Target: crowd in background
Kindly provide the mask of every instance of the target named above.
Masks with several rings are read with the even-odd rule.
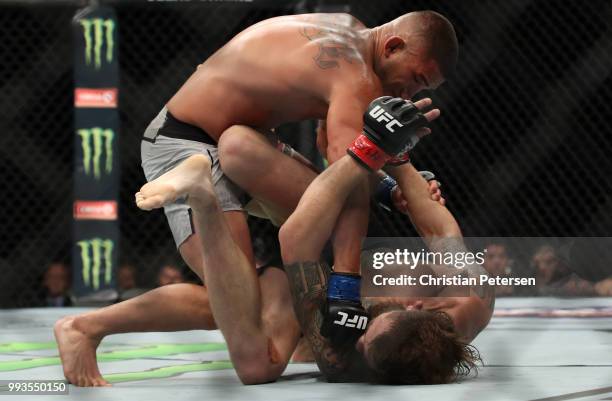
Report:
[[[129,299],[139,295],[154,287],[180,283],[193,283],[200,284],[199,280],[184,264],[173,261],[168,261],[159,267],[153,282],[147,282],[141,276],[136,266],[130,263],[121,264],[116,271],[116,281],[117,301]],[[72,279],[71,269],[66,262],[51,262],[45,270],[42,276],[39,300],[37,306],[59,307],[72,306],[73,300],[71,291]]]
[[[575,297],[612,296],[612,276],[597,280],[590,280],[585,278],[564,260],[557,248],[550,245],[542,245],[534,251],[528,263],[522,263],[513,258],[507,246],[500,242],[487,244],[483,266],[491,276],[508,277],[532,277],[536,279],[536,286],[496,286],[496,297],[515,296],[542,296]],[[148,283],[140,277],[138,269],[133,263],[122,263],[116,271],[117,301],[125,300],[139,295],[151,288],[180,283],[190,283],[201,284],[197,276],[182,263],[173,260],[160,264],[153,282]],[[61,307],[72,305],[71,288],[71,270],[66,262],[53,262],[48,265],[42,277],[39,306]],[[254,238],[254,244],[257,267],[281,264],[277,242],[263,238]]]
[[[570,266],[566,260],[561,256],[559,250],[551,245],[543,245],[537,248],[531,257],[528,266],[523,266],[512,258],[506,245],[502,243],[489,243],[486,248],[483,266],[490,275],[502,277],[534,277],[536,283],[535,287],[526,286],[522,287],[514,286],[496,286],[496,296],[573,296],[580,297],[603,296],[612,296],[612,276],[598,280],[590,280],[582,277],[577,266]]]

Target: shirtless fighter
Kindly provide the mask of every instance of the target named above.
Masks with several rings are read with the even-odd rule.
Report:
[[[370,101],[383,93],[409,97],[423,89],[435,89],[453,69],[456,61],[457,43],[452,25],[443,17],[433,12],[418,12],[405,15],[379,27],[368,29],[352,16],[318,14],[281,17],[263,21],[243,31],[201,65],[146,130],[142,148],[143,167],[148,180],[153,180],[193,155],[202,154],[212,159],[212,181],[231,235],[227,240],[253,265],[252,249],[241,201],[242,189],[259,200],[274,214],[287,217],[316,173],[277,151],[261,133],[284,122],[315,118],[326,120],[327,131],[323,139],[330,164],[340,158],[362,127],[361,116]],[[105,385],[95,362],[95,350],[103,335],[122,332],[183,330],[214,327],[208,304],[209,292],[185,285],[177,285],[155,290],[136,299],[75,318],[66,318],[57,323],[55,331],[66,376],[73,383],[83,385]],[[356,271],[359,266],[360,242],[366,231],[369,193],[365,180],[348,198],[334,237],[336,271]],[[202,233],[198,231],[189,206],[182,198],[164,208],[180,253],[189,266],[203,278],[205,269]],[[270,365],[268,358],[239,347],[231,356],[243,382],[258,382],[268,377],[277,377],[284,367]],[[260,297],[275,290],[258,289],[252,307],[276,314],[275,305],[282,302],[270,295],[271,303]],[[402,191],[408,191],[417,171],[406,163],[397,178]],[[257,374],[236,361],[256,361],[260,356],[268,363],[258,364]],[[257,323],[270,331],[276,329],[265,317]],[[290,355],[295,344],[275,346]],[[247,160],[252,169],[245,173],[240,167]],[[407,153],[395,159],[398,163],[407,161]],[[266,335],[248,340],[268,342]],[[151,196],[144,187],[140,194]],[[265,288],[265,274],[260,283]]]

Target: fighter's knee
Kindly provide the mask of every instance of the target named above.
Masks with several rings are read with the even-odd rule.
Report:
[[[281,250],[281,254],[283,262],[287,263],[291,263],[294,259],[295,254],[294,251],[298,245],[298,237],[295,229],[292,224],[286,222],[280,227],[278,236]]]
[[[219,159],[222,169],[227,172],[227,170],[242,166],[248,154],[249,153],[244,150],[249,149],[252,140],[247,132],[250,128],[239,125],[234,125],[225,130],[220,137],[218,144]]]

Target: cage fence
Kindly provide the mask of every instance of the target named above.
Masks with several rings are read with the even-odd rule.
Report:
[[[520,0],[410,1],[390,0],[379,2],[353,0],[340,2],[109,2],[117,14],[119,28],[120,92],[120,192],[119,196],[120,262],[136,265],[143,286],[152,286],[157,269],[177,253],[164,216],[160,211],[145,213],[135,207],[132,195],[145,181],[140,165],[140,140],[145,127],[199,64],[234,35],[254,23],[275,16],[310,11],[339,9],[349,11],[368,26],[378,25],[412,10],[433,9],[452,20],[460,41],[460,61],[455,76],[432,95],[444,115],[433,127],[434,134],[420,144],[412,159],[418,169],[435,171],[451,210],[466,236],[609,236],[612,231],[611,131],[608,116],[612,114],[612,64],[611,5],[609,1]],[[0,3],[0,127],[0,172],[4,183],[0,200],[0,289],[0,307],[36,306],[40,303],[42,274],[53,260],[70,264],[73,178],[73,77],[71,21],[78,7],[77,3]],[[371,235],[402,236],[416,235],[408,218],[397,213],[389,213],[373,205]],[[280,128],[285,138],[304,153],[313,157],[313,124],[291,124]],[[257,254],[274,248],[276,229],[264,220],[249,218]]]

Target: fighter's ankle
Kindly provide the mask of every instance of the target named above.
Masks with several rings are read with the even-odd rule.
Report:
[[[101,341],[105,334],[101,329],[101,326],[95,322],[95,320],[86,314],[84,315],[80,315],[73,318],[71,323],[73,329],[77,330],[88,338],[97,341]]]
[[[189,194],[187,198],[187,202],[193,211],[205,215],[208,213],[215,211],[215,209],[219,209],[218,203],[216,201],[215,194],[206,188],[199,188]]]

